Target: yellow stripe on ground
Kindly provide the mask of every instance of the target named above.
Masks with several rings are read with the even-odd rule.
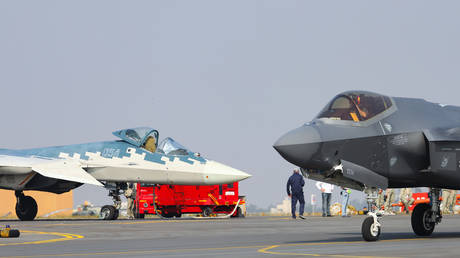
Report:
[[[242,246],[216,247],[214,248],[199,248],[177,249],[144,250],[144,251],[135,250],[129,251],[97,252],[79,253],[41,254],[43,255],[20,256],[12,256],[9,258],[18,258],[53,257],[92,256],[122,255],[145,255],[159,253],[176,253],[187,252],[210,251],[241,249],[258,249],[257,252],[267,254],[272,254],[290,256],[304,256],[327,257],[356,258],[381,258],[377,256],[360,256],[350,255],[328,254],[299,253],[279,252],[273,251],[271,250],[279,247],[294,246],[336,245],[345,244],[365,244],[368,242],[362,241],[350,241],[346,242],[325,242],[290,244],[264,245]],[[415,239],[404,239],[382,240],[378,242],[393,242],[402,241],[425,240],[431,240],[428,238],[417,238]]]
[[[33,234],[50,235],[59,236],[62,238],[57,238],[45,240],[31,241],[26,242],[8,243],[0,244],[0,246],[12,246],[21,245],[40,244],[44,244],[58,242],[63,241],[67,241],[71,240],[84,238],[84,236],[74,234],[64,233],[52,232],[48,232],[32,231],[22,230],[21,233],[29,233]]]
[[[351,244],[368,243],[364,241],[346,241],[348,242],[342,241],[344,242],[321,242],[309,243],[287,244],[282,244],[269,246],[258,250],[259,253],[274,254],[278,255],[295,256],[317,256],[336,257],[359,258],[376,258],[379,256],[361,256],[349,255],[327,254],[323,254],[301,253],[297,253],[281,252],[271,251],[271,250],[279,247],[296,246],[306,246],[329,245],[344,245]],[[409,241],[430,240],[427,238],[411,238],[407,239],[400,239],[380,240],[377,242],[394,242]]]
[[[47,257],[57,257],[80,256],[90,256],[123,255],[139,255],[146,254],[163,253],[182,252],[205,251],[225,250],[238,249],[255,249],[259,248],[266,247],[266,245],[256,245],[254,246],[239,246],[227,247],[205,248],[201,248],[179,249],[173,249],[153,250],[137,251],[135,250],[131,251],[109,252],[105,252],[83,253],[75,253],[53,254],[48,254],[28,256],[11,256],[8,258],[24,258]]]

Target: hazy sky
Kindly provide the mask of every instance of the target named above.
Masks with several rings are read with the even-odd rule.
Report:
[[[264,206],[281,201],[285,196],[285,183],[293,168],[274,151],[272,145],[283,133],[312,119],[333,96],[342,91],[353,89],[373,91],[394,96],[420,97],[432,101],[460,105],[460,2],[454,1],[214,1],[1,1],[0,6],[0,79],[2,120],[0,147],[16,149],[116,139],[110,133],[118,129],[139,126],[149,126],[159,129],[161,138],[170,136],[191,149],[208,157],[250,173],[254,176],[240,184],[250,203]],[[75,190],[76,201],[87,199],[98,201],[105,200],[106,191],[92,186]]]

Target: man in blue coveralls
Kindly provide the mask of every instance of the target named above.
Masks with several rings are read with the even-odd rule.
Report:
[[[304,215],[303,217],[305,203],[303,189],[303,187],[305,184],[303,177],[299,174],[299,170],[298,169],[294,169],[293,174],[289,179],[287,183],[287,192],[289,197],[291,197],[291,206],[292,218],[296,220],[296,212],[295,214],[297,201],[299,201],[300,205],[299,210],[299,216],[301,219],[305,219]]]

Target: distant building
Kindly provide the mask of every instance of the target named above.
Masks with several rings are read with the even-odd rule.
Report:
[[[287,197],[281,202],[283,203],[276,205],[276,207],[275,208],[271,208],[270,213],[275,214],[283,214],[290,213],[291,211],[291,199]]]
[[[71,215],[73,206],[73,191],[61,194],[55,194],[46,192],[34,191],[24,191],[24,194],[32,196],[36,201],[38,206],[38,210],[37,217],[48,215]],[[0,190],[0,198],[1,202],[0,209],[0,218],[11,217],[17,218],[16,217],[15,207],[16,203],[16,198],[13,190]]]

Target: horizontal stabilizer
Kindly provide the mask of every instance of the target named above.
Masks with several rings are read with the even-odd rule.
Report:
[[[49,162],[39,163],[32,166],[32,170],[46,177],[54,178],[59,179],[76,182],[87,184],[91,184],[99,186],[103,186],[100,182],[84,170],[82,169],[80,164],[75,162],[68,161],[62,160],[55,160]]]

